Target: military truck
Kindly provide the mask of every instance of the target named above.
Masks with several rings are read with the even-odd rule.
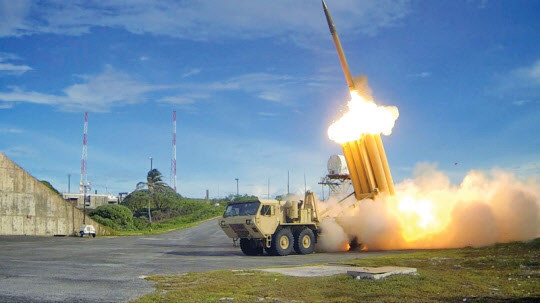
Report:
[[[232,202],[228,204],[222,218],[218,222],[223,231],[236,243],[239,239],[241,251],[247,256],[262,255],[264,250],[270,255],[286,256],[294,250],[297,254],[312,254],[319,232],[319,215],[316,194],[308,191],[305,196],[304,200],[287,200],[283,201],[258,199],[246,201]]]

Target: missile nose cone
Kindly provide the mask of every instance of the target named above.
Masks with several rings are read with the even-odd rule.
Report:
[[[332,35],[336,32],[335,27],[334,25],[328,9],[324,0],[322,0],[323,9],[325,14],[330,31]]]

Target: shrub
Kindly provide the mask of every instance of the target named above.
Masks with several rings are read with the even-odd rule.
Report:
[[[134,228],[133,215],[130,209],[124,206],[120,205],[103,205],[90,212],[90,217],[99,223],[117,230],[129,230]]]
[[[149,222],[147,218],[143,217],[135,217],[137,218],[133,218],[133,223],[136,230],[140,230],[145,229],[148,227]]]

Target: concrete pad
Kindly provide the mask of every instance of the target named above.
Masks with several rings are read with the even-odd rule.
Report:
[[[316,277],[329,276],[341,274],[345,274],[351,270],[356,269],[356,267],[348,266],[334,266],[323,265],[319,266],[310,266],[298,267],[276,268],[272,268],[260,269],[261,271],[273,273],[277,273],[290,276],[299,277]]]
[[[314,277],[331,276],[341,274],[349,274],[359,280],[364,279],[379,280],[394,275],[400,274],[417,275],[417,268],[397,267],[366,267],[344,266],[339,266],[321,265],[319,266],[291,267],[285,268],[274,268],[258,269],[265,272],[277,273],[289,276],[300,277]]]
[[[405,274],[408,275],[417,275],[417,268],[397,267],[388,266],[386,267],[361,267],[350,270],[346,273],[354,277],[358,280],[365,279],[378,280],[386,278],[393,275]]]

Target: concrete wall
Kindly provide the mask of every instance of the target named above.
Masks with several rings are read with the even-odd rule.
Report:
[[[29,174],[0,152],[0,235],[37,235],[41,236],[68,235],[77,234],[83,222],[83,213]],[[105,235],[110,234],[110,230],[87,217],[85,222],[94,226],[98,235]]]

